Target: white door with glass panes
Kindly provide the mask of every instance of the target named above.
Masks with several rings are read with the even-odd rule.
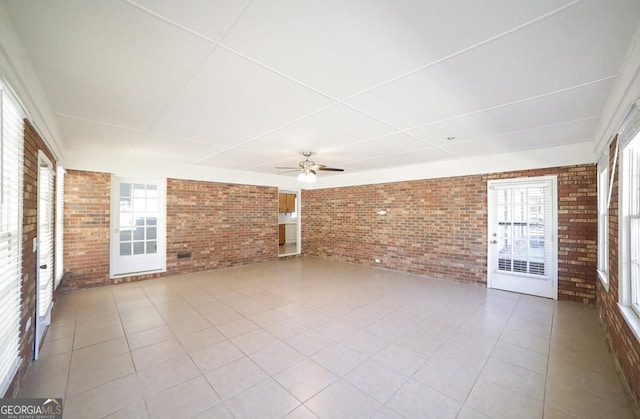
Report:
[[[166,212],[166,180],[141,180],[112,177],[111,215],[111,277],[166,271],[166,226],[165,222]]]
[[[54,215],[53,211],[54,201],[54,175],[52,163],[40,150],[38,156],[38,197],[37,220],[37,261],[38,267],[37,276],[36,301],[37,321],[35,325],[36,332],[34,342],[34,359],[38,359],[41,342],[45,332],[51,321],[51,313],[53,302],[54,276]]]
[[[557,299],[557,179],[554,175],[541,177],[488,181],[488,188],[488,287],[521,293]]]

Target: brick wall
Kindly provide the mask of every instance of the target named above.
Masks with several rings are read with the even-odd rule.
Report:
[[[494,179],[551,175],[558,175],[559,298],[594,304],[595,300],[596,239],[597,219],[596,168],[592,165],[576,166],[481,175],[303,191],[302,229],[303,252],[309,255],[382,267],[444,279],[486,284],[487,247],[487,181]],[[387,209],[387,215],[381,216],[375,213],[381,209]],[[381,258],[381,264],[374,264],[374,258]]]
[[[312,190],[304,190],[302,202],[302,249],[305,254],[374,266],[374,258],[381,258],[380,266],[435,277],[482,283],[486,283],[486,243],[485,239],[486,211],[486,186],[482,184],[481,176],[463,177]],[[384,208],[388,215],[380,216],[376,212]]]
[[[579,165],[566,167],[502,173],[484,176],[483,180],[534,176],[557,175],[558,179],[558,287],[559,299],[576,301],[595,305],[596,285],[594,274],[597,268],[597,169],[595,165]]]
[[[167,271],[173,273],[184,273],[261,262],[276,259],[278,254],[278,188],[169,179],[167,183]],[[177,259],[177,253],[190,252],[191,258]]]
[[[617,306],[619,293],[618,266],[618,210],[619,206],[618,183],[619,167],[616,167],[614,180],[611,186],[612,190],[609,212],[609,290],[607,291],[598,279],[597,284],[598,307],[600,318],[605,330],[610,348],[614,354],[617,363],[625,378],[637,405],[640,406],[640,345],[621,314]],[[609,163],[610,173],[613,168],[613,159],[615,155],[616,139],[610,146],[610,159]]]
[[[15,396],[20,387],[20,383],[32,361],[35,332],[35,319],[37,260],[37,255],[32,251],[33,239],[37,237],[38,171],[38,151],[42,150],[53,164],[55,169],[55,160],[52,154],[37,132],[29,122],[25,119],[24,138],[24,165],[23,188],[23,230],[22,243],[23,247],[22,254],[22,288],[21,292],[22,302],[20,348],[22,363],[16,376],[6,395]],[[30,318],[31,324],[27,330],[26,326]]]
[[[65,213],[64,218],[64,264],[65,274],[62,284],[65,290],[75,288],[88,287],[108,284],[109,271],[110,191],[111,175],[106,173],[89,172],[68,170],[65,177],[64,196]]]
[[[167,179],[167,271],[166,275],[199,271],[272,260],[277,258],[278,193],[276,188],[184,180]],[[74,289],[147,279],[162,276],[155,274],[109,279],[110,189],[110,174],[69,170],[65,180],[65,277],[63,283],[64,289]],[[191,258],[177,259],[177,253],[191,253]]]

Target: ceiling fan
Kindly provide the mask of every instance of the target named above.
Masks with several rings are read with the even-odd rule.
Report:
[[[309,158],[312,154],[312,152],[302,152],[305,159],[299,163],[298,167],[276,167],[276,169],[283,170],[287,170],[281,173],[286,173],[292,171],[301,171],[297,178],[299,181],[307,183],[312,183],[316,181],[317,171],[326,171],[343,172],[345,169],[327,167],[327,166],[322,164],[318,164],[313,161],[309,160]]]

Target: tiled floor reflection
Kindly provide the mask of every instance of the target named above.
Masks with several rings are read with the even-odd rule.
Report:
[[[561,302],[311,258],[298,258],[232,269],[199,273],[76,292],[60,296],[40,357],[30,369],[19,397],[65,397],[65,418],[284,418],[581,418],[630,418],[634,417],[603,339],[595,309],[575,303]]]

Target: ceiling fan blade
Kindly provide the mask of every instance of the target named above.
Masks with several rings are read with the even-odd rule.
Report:
[[[293,169],[289,170],[286,170],[282,172],[277,173],[279,174],[284,174],[293,172],[297,172],[300,170],[298,169]]]
[[[300,170],[300,168],[298,167],[275,167],[275,169],[284,170]]]
[[[314,164],[309,167],[315,170],[321,170],[326,167],[326,165],[320,164]]]
[[[343,169],[337,168],[321,167],[317,170],[325,171],[329,171],[342,172],[345,170]]]

